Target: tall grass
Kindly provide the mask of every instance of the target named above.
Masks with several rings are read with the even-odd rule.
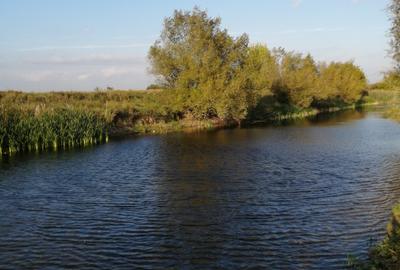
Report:
[[[145,91],[116,91],[77,92],[26,93],[14,91],[0,92],[0,154],[8,154],[26,151],[38,151],[46,149],[61,149],[105,142],[108,138],[109,133],[116,133],[135,132],[134,128],[139,122],[145,125],[176,121],[182,119],[178,112],[182,110],[183,103],[178,102],[174,90],[162,92],[157,90]]]
[[[352,257],[349,258],[349,265],[351,269],[360,270],[395,270],[400,269],[400,204],[398,204],[393,208],[390,221],[387,225],[387,234],[383,241],[372,247],[369,251],[368,261],[361,261],[356,258]]]
[[[232,119],[219,118],[214,115],[199,114],[203,105],[199,99],[197,91],[165,89],[167,90],[133,91],[121,91],[69,92],[27,93],[14,91],[0,92],[0,154],[6,154],[24,151],[37,151],[45,149],[56,149],[93,144],[105,141],[108,135],[120,135],[136,133],[161,133],[184,130],[204,129],[223,126],[232,125]],[[264,97],[254,109],[250,110],[247,120],[250,124],[255,121],[281,119],[287,117],[302,117],[315,112],[314,108],[302,109],[296,108],[292,105],[279,103],[271,93]]]
[[[368,91],[370,101],[374,101],[384,105],[391,105],[400,104],[400,91],[398,90],[393,90],[377,89],[373,89]]]
[[[38,151],[48,149],[64,149],[72,147],[101,143],[107,141],[107,124],[104,119],[92,112],[77,109],[61,108],[42,112],[2,106],[0,109],[0,153],[3,155],[17,152],[32,151]]]

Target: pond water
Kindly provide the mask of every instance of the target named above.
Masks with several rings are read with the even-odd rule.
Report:
[[[400,125],[382,118],[378,112],[349,111],[332,116],[299,121],[288,125],[221,130],[217,131],[128,138],[91,148],[54,153],[27,154],[0,161],[0,269],[57,269],[61,268],[98,269],[344,269],[348,255],[365,256],[369,246],[383,237],[391,208],[400,197]]]

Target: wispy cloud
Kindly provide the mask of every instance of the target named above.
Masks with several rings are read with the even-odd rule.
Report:
[[[113,67],[109,67],[101,70],[101,74],[105,77],[108,78],[118,76],[128,75],[131,74],[135,74],[135,69],[133,68],[115,67],[115,66]]]
[[[292,5],[295,9],[296,8],[298,7],[302,4],[303,0],[292,0]]]
[[[145,65],[145,57],[139,56],[141,57],[135,57],[128,55],[99,54],[94,54],[92,55],[87,55],[71,57],[59,56],[55,56],[47,58],[28,60],[27,62],[31,64],[48,65],[107,65],[112,64],[125,65],[138,64]]]
[[[98,49],[109,49],[128,48],[132,48],[145,47],[150,46],[150,43],[130,43],[132,44],[111,45],[83,45],[63,46],[46,46],[27,48],[19,49],[18,51],[24,52],[35,51],[40,51],[61,50],[77,50]]]
[[[51,80],[62,80],[68,76],[69,75],[65,72],[61,71],[47,70],[40,70],[36,71],[32,71],[26,72],[19,74],[14,74],[15,77],[21,80],[24,80],[28,82],[36,83]]]
[[[304,1],[305,0],[291,0],[292,2],[292,7],[295,8],[299,7]],[[353,4],[357,4],[362,2],[364,0],[350,0]]]
[[[284,30],[277,33],[280,34],[290,34],[313,33],[336,32],[345,31],[345,29],[343,28],[337,27],[339,28],[331,28],[319,27],[314,27],[316,28],[297,29],[292,29]]]
[[[81,80],[80,81],[88,79],[90,76],[90,74],[81,74],[77,76],[77,80]]]

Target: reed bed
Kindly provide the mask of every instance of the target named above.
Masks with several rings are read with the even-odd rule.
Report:
[[[32,110],[25,110],[7,107],[0,107],[0,153],[3,155],[9,155],[17,152],[36,151],[51,149],[57,150],[90,145],[106,142],[108,138],[107,124],[103,117],[98,116],[94,112],[67,108],[59,108],[43,112],[39,112]]]

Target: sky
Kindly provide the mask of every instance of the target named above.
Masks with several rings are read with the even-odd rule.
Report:
[[[159,37],[165,17],[171,16],[175,9],[189,10],[196,6],[207,10],[210,16],[218,16],[222,18],[222,27],[227,29],[232,36],[248,33],[251,43],[266,44],[269,48],[280,47],[303,53],[311,53],[317,61],[345,61],[352,60],[364,70],[370,82],[375,82],[381,78],[383,72],[390,69],[392,62],[387,55],[390,23],[385,9],[390,0],[201,0],[15,0],[0,0],[0,90],[12,89],[30,91],[92,90],[96,87],[113,87],[117,89],[142,89],[154,81],[154,77],[149,73],[149,65],[147,58],[148,49]]]

